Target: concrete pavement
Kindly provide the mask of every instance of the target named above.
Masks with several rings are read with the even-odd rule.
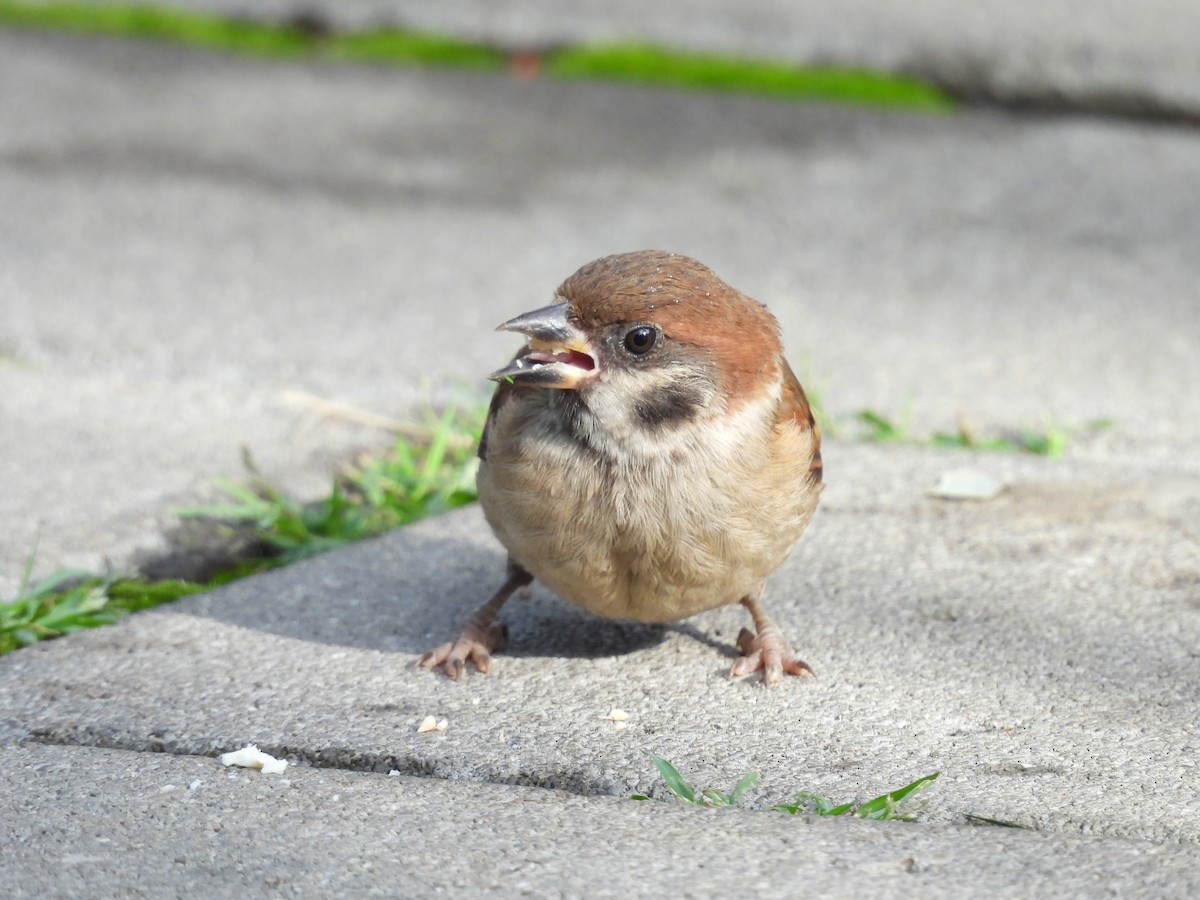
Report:
[[[5,842],[0,884],[7,897],[88,896],[427,896],[464,892],[498,895],[618,897],[642,896],[793,895],[801,884],[829,895],[962,897],[985,892],[990,896],[1015,896],[1016,885],[1037,896],[1094,895],[1181,897],[1197,888],[1198,852],[1190,845],[1114,841],[1081,834],[1042,834],[995,828],[954,828],[759,814],[738,810],[701,810],[612,798],[582,798],[562,791],[304,768],[267,780],[255,773],[215,771],[213,760],[118,751],[32,746],[0,750],[0,765],[27,774],[0,797],[0,839]],[[339,848],[338,866],[321,865],[333,846]]]
[[[1,662],[7,677],[29,687],[0,701],[1,737],[201,755],[249,742],[311,764],[541,786],[587,795],[649,791],[657,777],[640,753],[648,749],[671,760],[705,786],[731,785],[749,768],[765,775],[754,801],[765,806],[805,789],[862,800],[936,770],[944,773],[927,816],[952,823],[971,813],[1047,829],[1200,843],[1196,780],[1197,545],[1174,524],[1200,509],[1197,480],[1114,479],[1112,467],[1011,459],[1000,472],[1014,487],[991,504],[948,504],[922,495],[953,458],[922,450],[837,445],[840,479],[829,486],[820,522],[770,584],[767,606],[819,676],[770,691],[725,677],[744,612],[734,608],[666,628],[598,621],[542,593],[506,608],[511,643],[492,674],[455,682],[409,666],[491,592],[504,561],[475,508],[137,616],[122,625],[14,654]],[[425,714],[450,719],[445,735],[415,732]],[[605,717],[614,706],[631,713],[630,728],[618,733]]]
[[[591,620],[542,592],[506,611],[513,639],[491,675],[455,684],[409,665],[493,586],[503,560],[473,509],[93,631],[0,658],[0,771],[4,771],[1,890],[13,895],[374,892],[715,893],[735,884],[782,897],[803,877],[829,894],[1064,895],[1109,888],[1127,896],[1195,893],[1200,821],[1196,765],[1200,630],[1200,395],[1186,387],[1200,382],[1200,136],[1186,129],[981,112],[935,117],[597,85],[511,82],[502,76],[255,61],[132,42],[0,32],[0,75],[23,90],[0,92],[0,301],[5,327],[0,375],[0,564],[13,574],[42,522],[41,568],[118,561],[158,541],[171,507],[202,500],[248,444],[268,476],[311,491],[350,448],[386,438],[287,406],[284,391],[300,389],[393,415],[473,386],[513,345],[488,326],[541,301],[576,265],[605,252],[655,245],[693,254],[778,312],[793,359],[837,414],[869,407],[897,416],[911,400],[914,432],[950,427],[961,413],[980,430],[1112,416],[1115,428],[1071,443],[1065,461],[831,441],[825,454],[829,488],[810,534],[770,587],[770,608],[819,676],[769,692],[724,678],[740,616],[729,610],[660,630]],[[937,770],[919,825],[816,821],[751,810],[717,813],[623,800],[632,791],[663,792],[643,752],[665,755],[699,786],[725,788],[750,768],[764,774],[748,805],[763,807],[805,789],[859,801]],[[976,465],[1011,485],[990,504],[949,504],[924,495],[943,471]],[[253,741],[297,764],[283,778],[223,771],[212,755]],[[1033,832],[966,826],[966,814],[1018,822]],[[427,713],[448,719],[445,733],[416,734]],[[603,717],[615,706],[632,714],[622,733]]]

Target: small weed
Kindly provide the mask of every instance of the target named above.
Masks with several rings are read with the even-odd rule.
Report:
[[[1020,452],[1057,458],[1062,458],[1069,437],[1074,434],[1093,432],[1112,427],[1112,420],[1106,419],[1093,420],[1081,426],[1069,426],[1050,421],[1041,429],[1023,429],[1012,433],[986,437],[979,436],[964,417],[960,417],[955,432],[936,432],[927,438],[914,437],[909,430],[911,403],[898,421],[872,410],[861,410],[855,420],[865,427],[857,436],[860,440],[875,442],[893,442],[978,451],[1003,452]]]
[[[201,586],[173,580],[151,582],[133,578],[102,577],[79,569],[61,569],[30,585],[29,578],[36,556],[36,547],[26,560],[16,594],[12,600],[0,600],[0,655],[39,641],[114,622],[128,612],[149,608],[205,589]]]
[[[67,569],[60,570],[31,585],[28,580],[35,556],[32,552],[27,559],[16,594],[11,600],[0,600],[0,653],[83,629],[113,622],[124,612],[111,606],[104,581],[79,570]]]
[[[276,564],[308,557],[471,502],[476,498],[474,480],[476,465],[475,451],[482,428],[483,410],[463,413],[451,408],[427,430],[423,439],[415,442],[410,436],[400,436],[384,457],[362,459],[334,482],[327,497],[314,502],[303,502],[258,477],[248,486],[223,479],[218,485],[232,502],[179,510],[179,515],[251,523],[263,541],[277,553]],[[258,476],[252,460],[246,464]]]
[[[908,429],[912,408],[911,403],[906,408],[902,418],[898,421],[894,421],[872,410],[862,410],[857,414],[856,419],[859,423],[866,426],[866,430],[860,433],[859,438],[866,441],[875,442],[911,442]]]
[[[735,807],[743,795],[758,782],[760,775],[756,772],[749,772],[741,777],[729,793],[709,789],[697,792],[669,761],[656,755],[649,755],[671,794],[679,800],[690,804],[713,807]],[[647,795],[633,795],[632,800],[648,800]]]
[[[571,47],[549,53],[544,61],[546,72],[553,77],[621,80],[695,90],[746,92],[786,99],[822,100],[878,106],[895,106],[943,113],[953,108],[953,101],[946,93],[916,78],[866,70],[829,66],[803,66],[784,62],[673,50],[646,44],[624,43],[607,45]]]
[[[987,438],[978,437],[965,418],[959,418],[957,431],[953,433],[935,432],[928,442],[935,447],[1004,452],[1022,452],[1059,458],[1063,455],[1069,432],[1068,428],[1049,421],[1043,431],[1022,430],[1009,435]]]
[[[276,554],[272,559],[244,559],[202,585],[178,580],[150,581],[135,577],[101,576],[81,570],[60,570],[30,586],[29,579],[37,549],[29,555],[14,599],[0,599],[0,654],[43,640],[114,621],[127,612],[151,608],[293,560],[318,553],[474,501],[475,452],[482,429],[484,412],[481,407],[463,413],[452,409],[426,426],[407,430],[383,457],[363,457],[334,482],[327,497],[313,503],[304,503],[258,477],[250,487],[226,480],[220,484],[231,502],[179,511],[181,515],[249,522]],[[247,466],[254,472],[253,460],[246,459]]]
[[[149,581],[135,577],[118,579],[109,582],[106,591],[111,606],[122,611],[136,612],[174,601],[185,596],[201,592],[222,581],[215,579],[213,585],[196,584],[176,579]]]
[[[776,804],[769,809],[791,814],[804,813],[826,816],[839,816],[848,815],[869,820],[913,820],[914,813],[902,811],[900,807],[902,803],[913,800],[915,794],[940,777],[937,772],[922,777],[903,787],[860,804],[846,803],[836,805],[826,797],[809,792],[799,792],[791,804]]]
[[[807,791],[798,793],[793,803],[775,804],[769,810],[792,814],[803,813],[825,816],[839,816],[848,815],[871,820],[912,820],[913,813],[901,811],[901,804],[912,800],[916,794],[939,777],[939,773],[931,773],[901,788],[860,804],[848,803],[836,805],[825,797]],[[735,807],[744,794],[758,783],[760,776],[757,772],[749,772],[742,776],[729,793],[712,790],[698,791],[688,783],[673,764],[658,755],[649,754],[667,789],[677,800],[694,805],[712,807]],[[649,800],[648,796],[639,794],[631,798],[637,800]]]

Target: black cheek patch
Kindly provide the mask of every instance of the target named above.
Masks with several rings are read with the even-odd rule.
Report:
[[[634,405],[634,412],[639,421],[649,427],[657,427],[687,421],[694,418],[700,409],[704,401],[703,395],[694,388],[685,384],[673,384],[649,394],[639,397]]]

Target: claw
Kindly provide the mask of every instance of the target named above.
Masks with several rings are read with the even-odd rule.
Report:
[[[741,629],[736,642],[737,649],[742,656],[731,666],[730,677],[740,677],[759,671],[763,672],[762,683],[767,686],[781,683],[784,675],[803,676],[814,676],[814,672],[806,663],[794,657],[790,647],[778,629],[752,599],[748,598],[742,601],[750,611],[759,630],[757,634],[745,628]]]
[[[459,681],[468,661],[473,662],[480,674],[485,674],[490,670],[491,653],[497,651],[507,639],[507,627],[503,624],[495,624],[483,629],[469,623],[456,638],[422,655],[416,665],[427,668],[441,667],[446,676]]]

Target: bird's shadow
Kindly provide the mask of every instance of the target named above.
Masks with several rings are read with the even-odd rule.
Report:
[[[684,636],[713,649],[731,659],[737,659],[739,655],[734,644],[720,640],[701,630],[689,621],[676,621],[663,626],[666,629]]]
[[[617,656],[658,645],[666,639],[669,626],[599,618],[580,611],[542,590],[528,602],[529,610],[514,609],[507,618],[508,638],[502,651],[506,655],[517,657],[562,657],[595,658]]]
[[[481,541],[415,532],[388,535],[242,580],[163,608],[167,612],[193,615],[294,639],[369,650],[421,653],[454,636],[464,622],[503,582],[505,564],[503,554]],[[716,642],[688,623],[650,624],[596,617],[563,601],[535,582],[529,597],[513,596],[497,618],[506,624],[509,634],[503,652],[513,656],[594,658],[619,655],[661,644],[671,629],[730,653],[730,648]]]

